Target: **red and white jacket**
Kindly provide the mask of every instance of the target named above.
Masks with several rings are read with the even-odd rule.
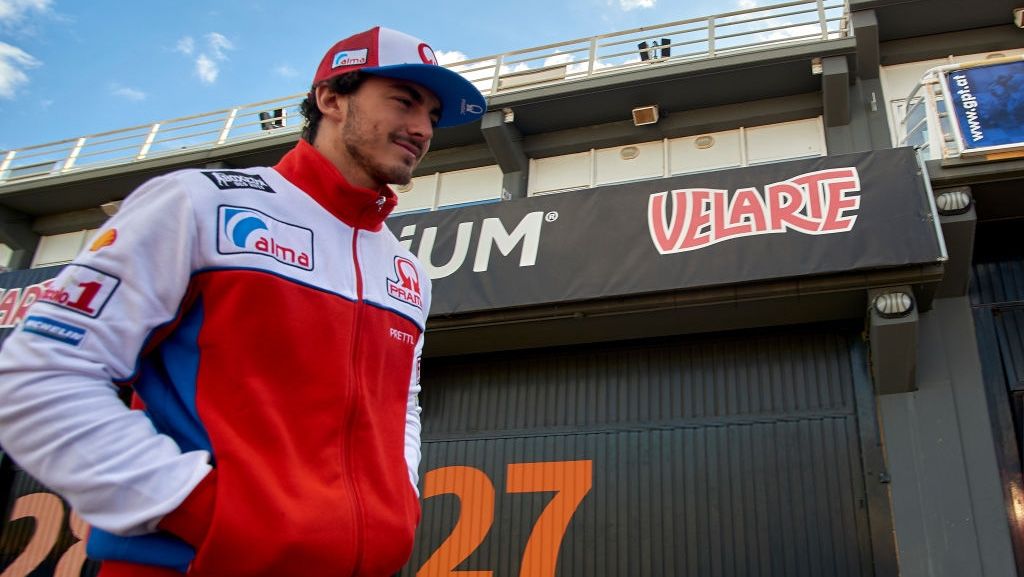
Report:
[[[391,575],[408,560],[420,511],[416,487],[420,457],[419,360],[430,301],[430,280],[422,267],[382,223],[397,201],[390,189],[375,191],[351,186],[330,162],[303,140],[274,167],[237,170],[184,170],[149,181],[132,194],[86,250],[53,281],[0,352],[0,444],[27,471],[65,497],[92,526],[89,555],[107,559],[100,575],[166,575],[169,569],[197,576],[286,575]],[[144,410],[127,410],[116,395],[116,384],[132,384]]]

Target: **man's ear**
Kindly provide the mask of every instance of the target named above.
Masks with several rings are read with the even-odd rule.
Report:
[[[336,122],[344,122],[348,107],[347,102],[348,96],[340,94],[331,89],[325,85],[320,85],[316,87],[315,94],[317,105],[324,117],[329,118]]]

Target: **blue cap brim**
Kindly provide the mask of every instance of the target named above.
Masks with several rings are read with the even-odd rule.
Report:
[[[363,72],[374,75],[411,81],[421,85],[430,90],[441,101],[442,111],[437,126],[442,127],[456,126],[477,120],[486,112],[486,100],[477,88],[470,82],[459,74],[442,66],[423,64],[399,64],[395,65],[361,68]]]

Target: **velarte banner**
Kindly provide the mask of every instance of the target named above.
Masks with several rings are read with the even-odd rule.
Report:
[[[47,282],[58,274],[63,266],[53,266],[43,268],[13,271],[8,273],[0,274],[0,343],[25,317],[29,306],[36,301],[43,292]]]
[[[456,314],[512,307],[529,306],[863,270],[936,263],[943,255],[923,173],[911,148],[882,151],[808,159],[593,188],[514,201],[392,217],[386,222],[394,233],[424,263],[433,281],[432,315]]]

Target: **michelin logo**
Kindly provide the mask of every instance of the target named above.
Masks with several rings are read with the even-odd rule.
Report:
[[[202,173],[208,178],[221,190],[236,189],[252,189],[271,193],[275,192],[261,176],[234,171],[210,171]]]
[[[32,333],[74,346],[79,346],[86,334],[85,329],[44,317],[40,316],[30,316],[25,319],[23,326],[24,331]]]

